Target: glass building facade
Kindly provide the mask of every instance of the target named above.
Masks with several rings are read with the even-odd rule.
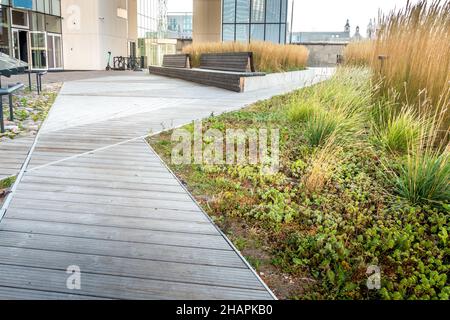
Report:
[[[61,4],[61,0],[0,0],[0,52],[4,53],[28,63],[32,69],[39,70],[54,70],[63,68],[62,45]]]
[[[276,43],[286,43],[287,31],[288,0],[222,0],[222,41],[238,41],[242,42],[259,41],[268,41]]]
[[[168,14],[167,18],[168,30],[168,38],[187,39],[192,39],[193,25],[193,16],[192,12],[173,12]]]
[[[176,41],[168,40],[167,11],[167,0],[138,0],[137,4],[138,30],[138,56],[144,56],[147,60],[147,64],[152,65],[161,65],[164,54],[172,54],[176,52]]]

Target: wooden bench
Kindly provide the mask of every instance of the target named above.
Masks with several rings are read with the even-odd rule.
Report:
[[[255,69],[253,59],[253,52],[233,52],[231,53],[216,53],[202,54],[200,61],[200,69],[217,70],[226,71],[247,73],[248,72],[255,72]]]
[[[191,68],[191,66],[190,55],[186,54],[172,54],[170,55],[164,55],[163,60],[163,67],[174,68]]]
[[[148,71],[152,74],[176,78],[210,86],[213,86],[236,92],[243,92],[246,78],[256,76],[264,76],[265,74],[256,72],[253,63],[253,54],[250,52],[240,52],[236,53],[202,54],[201,59],[200,68],[196,69],[191,69],[191,63],[190,56],[185,54],[169,55],[164,56],[162,67],[156,66],[150,66]]]

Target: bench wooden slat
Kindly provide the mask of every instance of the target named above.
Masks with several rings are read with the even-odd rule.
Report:
[[[252,52],[234,52],[230,53],[213,53],[203,54],[200,59],[200,69],[219,70],[223,71],[244,72],[255,72],[253,60],[253,56]]]
[[[163,67],[176,68],[190,68],[190,56],[187,54],[174,54],[170,55],[164,55],[163,60]]]

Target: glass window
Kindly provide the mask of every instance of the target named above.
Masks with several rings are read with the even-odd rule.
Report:
[[[26,29],[29,25],[28,24],[28,16],[27,12],[15,10],[12,10],[12,24],[16,26],[26,27]]]
[[[31,30],[36,31],[45,31],[45,21],[44,14],[36,13],[31,13],[30,15],[31,21],[31,25],[30,23]]]
[[[44,8],[45,13],[50,14],[51,12],[50,3],[52,2],[49,0],[44,0]]]
[[[226,23],[234,23],[235,21],[235,5],[236,1],[234,0],[223,0],[223,22]]]
[[[236,41],[247,42],[249,41],[249,25],[247,24],[237,24],[236,27]]]
[[[50,35],[48,35],[47,38],[47,45],[48,63],[48,68],[50,69],[54,69],[55,67],[54,52],[54,46],[53,37]]]
[[[282,24],[281,27],[280,43],[283,44],[287,43],[286,42],[286,24]]]
[[[252,22],[261,23],[263,23],[265,19],[265,0],[253,0],[252,3]]]
[[[31,45],[32,65],[32,69],[46,69],[47,67],[46,39],[45,32],[30,32]]]
[[[279,24],[267,24],[266,27],[266,32],[265,39],[266,41],[270,41],[276,43],[278,43],[279,42],[280,26]]]
[[[35,5],[35,10],[39,12],[45,12],[45,9],[44,0],[35,0],[36,4]]]
[[[9,9],[5,7],[1,6],[0,7],[0,52],[10,55],[9,32]]]
[[[236,20],[237,23],[248,23],[250,20],[250,0],[237,0]]]
[[[288,22],[287,21],[288,7],[288,0],[282,0],[281,18],[281,22],[284,23]]]
[[[61,0],[52,0],[51,3],[51,14],[58,16],[61,16]]]
[[[48,34],[47,37],[47,43],[48,51],[47,49],[48,64],[48,68],[51,69],[58,69],[62,67],[62,62],[61,41],[61,37],[60,35],[56,35]]]
[[[262,24],[253,24],[251,27],[251,40],[262,41],[264,41],[264,25]]]
[[[63,67],[62,58],[62,45],[61,36],[55,36],[54,39],[55,58],[55,68],[61,68]]]
[[[281,0],[267,0],[266,18],[266,22],[269,23],[276,23],[280,22],[281,6]]]
[[[51,16],[46,16],[46,31],[54,33],[61,33],[61,20],[59,17]]]
[[[46,46],[45,41],[46,41],[45,36],[45,32],[37,32],[35,33],[31,33],[31,47],[35,49],[40,49],[45,50]]]
[[[234,35],[235,31],[235,25],[233,24],[226,24],[224,25],[223,26],[223,41],[234,41],[235,39]]]
[[[286,43],[286,29],[288,10],[288,0],[223,0],[223,33],[222,37],[223,41],[249,41],[254,40],[269,41],[277,43]]]

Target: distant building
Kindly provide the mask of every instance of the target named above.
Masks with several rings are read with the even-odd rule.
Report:
[[[350,23],[348,18],[345,26],[344,29],[344,31],[349,34],[350,34],[350,30],[351,28]]]
[[[343,31],[338,31],[316,32],[293,32],[292,37],[292,42],[297,44],[302,43],[319,43],[328,42],[332,43],[337,42],[342,43],[346,43],[350,42],[351,38],[350,29],[351,27],[348,19]]]
[[[367,39],[371,39],[371,40],[376,38],[377,34],[377,30],[378,28],[375,19],[371,19],[367,28]]]
[[[361,34],[360,33],[360,28],[358,25],[356,28],[355,34],[352,38],[351,40],[354,41],[359,41],[363,40],[363,38]]]
[[[168,13],[167,18],[168,38],[185,39],[192,39],[193,27],[193,16],[192,12],[171,12],[173,13]]]

